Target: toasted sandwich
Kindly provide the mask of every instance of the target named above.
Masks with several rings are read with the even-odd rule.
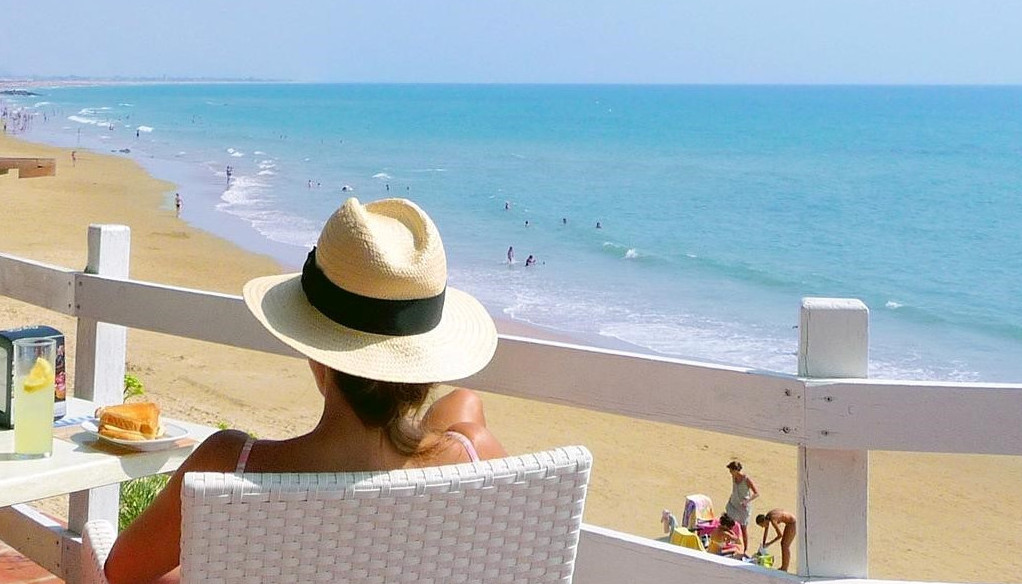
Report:
[[[139,402],[102,407],[96,410],[96,416],[99,420],[99,433],[104,436],[122,440],[140,441],[158,438],[163,435],[164,431],[159,419],[160,413],[159,407],[155,404],[150,402]]]

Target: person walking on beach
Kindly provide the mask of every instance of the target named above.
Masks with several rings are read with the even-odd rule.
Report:
[[[447,260],[437,227],[422,209],[406,199],[386,199],[364,204],[350,197],[326,222],[300,273],[255,278],[244,285],[243,294],[248,309],[269,332],[305,357],[322,399],[322,414],[317,425],[306,434],[287,439],[258,439],[238,430],[220,430],[201,443],[174,474],[154,502],[117,537],[104,566],[110,584],[179,581],[181,529],[181,485],[185,472],[201,471],[245,473],[383,471],[469,462],[506,456],[505,449],[487,427],[480,397],[470,390],[457,389],[433,401],[430,395],[438,383],[460,379],[478,372],[492,359],[497,343],[496,327],[485,308],[472,296],[447,285]]]
[[[732,478],[732,490],[724,512],[734,519],[740,532],[744,549],[748,549],[748,525],[752,508],[750,503],[760,495],[751,478],[742,472],[743,467],[740,461],[734,459],[726,466]]]
[[[175,193],[175,202],[176,216],[180,218],[180,214],[182,207],[182,199],[179,193]]]
[[[791,545],[795,538],[797,529],[795,516],[791,513],[776,507],[765,514],[758,515],[755,520],[757,525],[763,528],[763,535],[761,549],[767,548],[780,539],[781,555],[782,561],[779,569],[786,572],[790,566]],[[771,526],[777,536],[767,542],[767,540]],[[780,523],[784,525],[783,531],[780,527]]]

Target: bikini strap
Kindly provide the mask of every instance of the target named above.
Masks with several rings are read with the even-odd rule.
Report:
[[[455,431],[447,431],[445,434],[461,443],[472,462],[478,462],[480,459],[478,454],[471,440],[465,435]]]
[[[256,439],[252,436],[248,436],[244,445],[239,455],[238,461],[236,466],[235,473],[239,475],[243,474],[253,445]]]

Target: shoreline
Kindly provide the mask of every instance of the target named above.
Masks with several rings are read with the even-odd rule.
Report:
[[[114,149],[101,150],[89,145],[72,148],[68,145],[33,142],[17,135],[9,137],[26,143],[50,146],[68,153],[73,149],[80,153],[90,152],[100,156],[109,156],[127,161],[142,167],[149,175],[165,182],[167,186],[162,196],[160,210],[173,211],[174,193],[181,193],[184,204],[179,218],[190,227],[229,242],[250,253],[268,257],[277,263],[279,272],[300,271],[306,250],[289,244],[269,240],[261,234],[248,222],[236,215],[220,211],[217,207],[223,193],[223,186],[220,172],[204,174],[194,163],[162,158],[140,156],[136,153],[123,153]],[[516,335],[634,353],[671,357],[620,338],[594,333],[582,333],[567,331],[514,318],[503,313],[499,306],[487,305],[487,309],[496,322],[500,333]],[[110,82],[109,84],[136,84],[133,82]]]
[[[515,220],[531,212],[523,203],[511,215],[492,212],[503,195],[489,193],[492,202],[474,198],[472,172],[420,181],[417,160],[404,158],[399,147],[384,156],[356,155],[352,148],[317,150],[313,139],[330,146],[331,138],[303,130],[294,136],[270,135],[274,114],[250,128],[258,138],[242,139],[231,135],[229,118],[213,112],[228,112],[232,101],[214,99],[218,95],[250,95],[245,87],[197,90],[167,84],[164,89],[98,87],[91,90],[41,91],[44,101],[20,100],[20,105],[35,111],[28,139],[68,147],[90,147],[101,153],[116,150],[157,176],[178,183],[185,201],[183,217],[191,224],[257,253],[270,255],[295,270],[305,256],[293,245],[312,246],[316,222],[328,214],[342,184],[353,184],[360,198],[384,197],[382,175],[398,189],[416,188],[415,198],[429,197],[441,217],[461,217],[445,225],[445,237],[453,251],[451,286],[468,287],[492,312],[585,337],[586,344],[641,353],[795,374],[797,306],[801,295],[860,296],[871,308],[871,377],[947,381],[1014,382],[1022,378],[1022,369],[1012,358],[1022,345],[965,322],[946,322],[921,315],[916,304],[945,305],[933,298],[955,298],[955,287],[944,294],[935,286],[912,301],[883,302],[900,294],[875,294],[838,281],[817,283],[815,277],[761,281],[743,262],[721,261],[713,249],[682,255],[678,251],[705,244],[677,241],[663,248],[622,224],[620,230],[586,233],[579,209],[570,209],[571,228],[515,229]],[[525,245],[552,263],[542,274],[496,273],[493,260],[511,243]],[[193,97],[209,118],[207,128],[189,125],[181,105]],[[312,87],[291,97],[313,102],[328,89]],[[324,191],[305,190],[305,176],[323,178]],[[749,265],[774,265],[771,258],[748,252]],[[146,109],[149,96],[167,100],[165,110]],[[552,181],[569,205],[578,200],[560,182]],[[225,187],[225,167],[235,164],[237,180]],[[454,211],[461,200],[475,203],[463,216]],[[296,129],[314,119],[296,112]],[[646,286],[632,288],[632,275],[645,280]],[[710,236],[705,245],[730,249]],[[481,231],[464,227],[473,222],[487,226]],[[265,112],[275,112],[276,99],[270,99]],[[302,101],[288,103],[292,110],[303,110]],[[307,134],[308,141],[281,141]],[[401,128],[391,128],[387,135],[400,135]],[[777,274],[798,275],[783,268]],[[561,216],[544,211],[547,219]]]
[[[89,223],[123,223],[132,229],[131,278],[237,295],[248,278],[282,271],[280,263],[184,223],[166,203],[175,186],[149,175],[141,165],[123,157],[80,150],[77,163],[71,167],[69,149],[39,145],[0,134],[0,154],[57,158],[57,176],[19,180],[14,173],[0,176],[0,195],[14,212],[0,216],[0,251],[71,268],[86,264],[86,230]],[[724,466],[732,457],[741,459],[763,495],[756,507],[756,513],[775,507],[794,509],[797,449],[770,443],[485,393],[488,422],[510,452],[517,453],[574,443],[584,444],[594,453],[595,463],[585,521],[651,538],[661,537],[659,514],[664,507],[680,514],[685,494],[706,493],[716,503],[715,510],[722,513],[730,487]],[[874,452],[870,464],[870,576],[881,578],[1008,582],[1022,579],[1020,563],[998,549],[977,548],[974,544],[988,529],[980,525],[963,525],[958,513],[994,509],[1008,526],[1022,524],[1022,494],[1010,478],[1022,475],[1022,457],[939,455]],[[135,330],[128,331],[128,371],[138,376],[167,415],[213,425],[221,422],[271,439],[308,430],[317,420],[320,399],[303,361]],[[38,322],[63,330],[73,348],[75,319],[0,298],[0,329]],[[501,333],[580,343],[578,340],[496,315]],[[1022,544],[1022,535],[1008,530],[1006,545]],[[949,541],[941,534],[952,531],[958,536]],[[752,539],[762,533],[753,527]]]

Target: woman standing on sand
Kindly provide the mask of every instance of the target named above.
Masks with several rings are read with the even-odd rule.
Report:
[[[327,221],[300,274],[261,277],[246,283],[243,294],[250,312],[276,337],[307,357],[311,373],[323,399],[323,412],[317,426],[305,435],[283,440],[255,439],[238,430],[223,430],[212,435],[188,457],[150,507],[119,535],[104,566],[111,584],[180,581],[181,483],[185,472],[201,471],[245,473],[381,471],[491,459],[507,455],[500,443],[487,429],[481,401],[471,390],[457,390],[437,400],[419,417],[436,383],[464,378],[482,369],[493,355],[497,341],[495,325],[484,307],[470,295],[447,286],[446,258],[440,236],[432,220],[415,203],[402,199],[388,199],[363,205],[351,197]]]
[[[734,459],[727,466],[732,478],[732,490],[726,508],[726,514],[735,520],[741,534],[744,549],[748,550],[748,525],[752,509],[750,502],[760,496],[751,478],[742,472],[742,463]]]
[[[764,529],[761,547],[765,549],[779,540],[781,541],[782,562],[779,569],[786,572],[790,566],[791,545],[796,535],[796,517],[791,513],[779,508],[775,508],[765,514],[758,515],[755,522]],[[777,535],[774,539],[767,541],[771,525]],[[782,531],[780,524],[784,525]]]

